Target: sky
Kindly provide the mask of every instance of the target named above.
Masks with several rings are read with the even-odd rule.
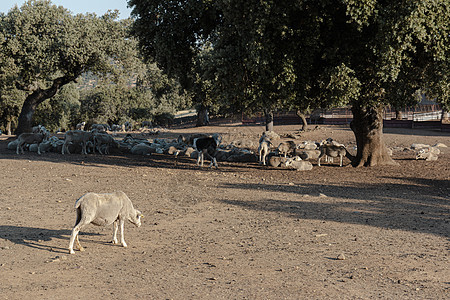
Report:
[[[109,9],[111,10],[118,9],[120,13],[119,19],[124,19],[130,17],[131,9],[127,8],[127,0],[51,0],[52,3],[59,6],[63,6],[75,14],[80,13],[86,13],[88,12],[95,13],[100,16],[106,13]],[[16,4],[19,8],[27,0],[0,0],[0,12],[7,13]]]

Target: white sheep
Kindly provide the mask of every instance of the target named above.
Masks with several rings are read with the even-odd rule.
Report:
[[[340,159],[340,165],[342,168],[343,162],[343,158],[346,154],[347,152],[344,146],[339,146],[331,144],[326,143],[322,143],[320,147],[321,154],[320,155],[318,159],[318,166],[320,166],[320,161],[323,156],[335,157],[339,157]]]
[[[298,171],[305,171],[310,170],[314,167],[313,166],[309,161],[305,161],[300,158],[300,157],[297,156],[292,158],[287,158],[285,162],[284,161],[284,166],[288,168],[297,170]]]
[[[278,147],[277,150],[278,154],[283,154],[285,158],[286,158],[288,154],[290,154],[295,151],[296,147],[297,148],[296,144],[292,141],[288,141],[286,142],[281,142]]]
[[[270,150],[270,145],[272,145],[270,139],[263,135],[260,139],[259,144],[258,150],[259,156],[259,163],[265,165],[266,165],[266,158]]]
[[[39,133],[23,133],[19,135],[17,144],[16,149],[16,154],[19,154],[19,149],[22,154],[24,153],[23,147],[27,144],[38,144],[38,146],[37,150],[38,154],[41,154],[40,149],[40,145],[44,140],[48,138],[49,134],[50,133],[44,129],[44,131]]]
[[[84,130],[86,124],[87,123],[83,121],[83,122],[77,124],[76,127],[77,130]]]
[[[112,136],[106,133],[95,133],[93,134],[94,146],[94,154],[95,152],[96,147],[100,154],[103,154],[101,150],[104,146],[105,154],[109,154],[109,150],[110,146],[117,146],[118,148],[118,142],[116,142]]]
[[[68,147],[69,144],[81,144],[82,148],[82,154],[87,154],[87,143],[91,138],[93,134],[92,132],[83,131],[79,130],[70,130],[72,131],[67,131],[65,134],[65,138],[64,143],[62,147],[62,155],[63,153],[64,155],[66,151],[69,155],[70,153]]]
[[[112,244],[118,244],[117,235],[118,228],[120,225],[121,243],[123,247],[128,247],[124,239],[124,226],[126,219],[132,223],[137,227],[141,227],[141,219],[143,216],[141,212],[133,207],[133,205],[131,201],[124,192],[116,191],[116,192],[104,194],[90,193],[84,195],[76,201],[75,206],[77,214],[76,222],[71,234],[69,245],[69,250],[70,254],[74,253],[73,247],[76,240],[76,245],[80,251],[84,251],[84,249],[80,244],[78,237],[79,232],[85,225],[92,224],[99,226],[105,226],[113,224],[113,231]]]
[[[416,155],[416,160],[422,159],[428,161],[434,161],[438,159],[438,155],[440,154],[440,150],[436,147],[429,147],[427,148],[423,148],[418,151]]]

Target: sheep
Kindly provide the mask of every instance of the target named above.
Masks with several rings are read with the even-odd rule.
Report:
[[[321,152],[318,159],[318,166],[320,166],[320,161],[323,156],[336,157],[340,156],[340,165],[342,168],[343,158],[347,152],[344,146],[339,146],[326,143],[322,143],[320,147]]]
[[[68,147],[69,143],[76,144],[81,144],[82,148],[82,154],[87,154],[87,143],[92,137],[93,133],[79,130],[70,130],[72,131],[67,131],[65,134],[65,138],[64,143],[62,149],[62,153],[63,155],[67,151],[68,154],[70,154]]]
[[[111,127],[111,131],[113,131],[115,135],[118,132],[125,131],[125,129],[123,125],[121,126],[122,125],[113,124]]]
[[[427,161],[433,161],[437,160],[439,153],[440,155],[440,150],[436,147],[427,147],[429,148],[424,148],[418,151],[416,155],[416,160],[423,159]]]
[[[266,165],[266,158],[268,154],[270,149],[270,145],[272,145],[271,141],[265,136],[264,135],[260,138],[258,150],[259,156],[259,164],[261,164]]]
[[[422,159],[428,161],[436,161],[438,158],[439,157],[435,154],[431,152],[418,152],[416,156],[416,160]]]
[[[297,146],[297,149],[310,150],[314,150],[318,148],[317,144],[313,141],[305,141],[303,142]]]
[[[91,131],[104,132],[105,132],[110,129],[109,125],[105,124],[93,124],[91,127]]]
[[[130,150],[131,153],[135,155],[151,155],[151,154],[156,152],[156,149],[147,143],[143,142],[144,143],[137,144],[132,146]]]
[[[319,150],[302,150],[304,151],[300,151],[299,153],[296,151],[302,160],[307,160],[318,159],[321,153],[321,151]]]
[[[285,158],[286,158],[288,154],[290,154],[295,151],[296,147],[295,143],[292,141],[286,141],[288,142],[284,142],[280,143],[277,149],[277,151],[279,154],[283,154]]]
[[[125,129],[126,132],[131,131],[133,126],[132,125],[130,122],[126,121],[123,125]]]
[[[149,128],[147,129],[153,128],[152,123],[151,121],[147,120],[146,121],[142,121],[141,124],[142,128]]]
[[[284,166],[288,168],[297,170],[298,171],[305,171],[310,170],[314,167],[312,165],[309,161],[305,161],[301,159],[301,158],[297,156],[298,157],[289,158],[284,162]]]
[[[46,131],[45,127],[41,125],[37,125],[37,126],[32,127],[32,133],[41,133],[45,131]]]
[[[118,147],[118,143],[116,142],[112,136],[106,133],[95,133],[93,134],[94,148],[94,154],[95,152],[96,147],[100,154],[103,154],[101,149],[103,145],[105,148],[105,154],[109,154],[109,147],[114,145]]]
[[[24,152],[23,148],[25,144],[38,144],[38,146],[37,151],[39,155],[41,154],[40,149],[40,145],[44,140],[48,138],[49,134],[48,131],[44,131],[46,132],[34,133],[23,133],[19,135],[17,144],[16,149],[16,154],[19,154],[19,149],[22,154],[24,153]]]
[[[84,130],[86,124],[87,123],[83,121],[83,122],[77,124],[76,126],[76,130]]]
[[[197,160],[197,166],[203,166],[203,162],[205,154],[211,161],[210,166],[209,165],[210,169],[214,163],[216,169],[218,168],[217,161],[215,157],[217,148],[220,143],[221,140],[220,135],[214,133],[212,137],[210,137],[198,138],[194,140],[194,148],[196,148],[199,154]]]
[[[76,222],[71,234],[69,245],[69,253],[74,254],[73,246],[75,241],[77,246],[80,251],[84,251],[84,248],[80,244],[78,237],[79,231],[86,225],[91,223],[98,226],[105,226],[113,224],[113,231],[112,244],[118,244],[117,235],[118,227],[120,226],[121,243],[123,247],[128,247],[124,239],[124,226],[126,219],[132,223],[137,227],[141,227],[141,219],[143,216],[141,212],[133,207],[133,205],[131,201],[123,191],[116,191],[116,192],[104,194],[88,193],[84,195],[76,201],[75,206],[77,214]]]

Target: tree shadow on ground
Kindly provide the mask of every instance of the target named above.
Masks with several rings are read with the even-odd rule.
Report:
[[[377,227],[435,234],[446,237],[450,237],[450,214],[448,193],[449,193],[450,180],[431,180],[420,178],[409,178],[410,184],[393,183],[389,184],[367,184],[337,185],[310,184],[288,185],[254,184],[224,184],[221,188],[234,189],[239,189],[252,193],[259,191],[271,192],[272,198],[244,200],[221,200],[221,202],[259,211],[276,212],[285,214],[292,218],[322,220],[344,223],[365,225]]]
[[[67,252],[67,248],[63,248],[49,245],[46,242],[52,241],[54,239],[60,239],[69,240],[72,231],[67,229],[57,230],[43,228],[29,227],[6,225],[0,225],[0,239],[8,240],[13,243],[37,249],[50,251],[53,252]],[[81,238],[81,236],[97,236],[102,234],[95,233],[91,233],[81,232],[79,234]]]

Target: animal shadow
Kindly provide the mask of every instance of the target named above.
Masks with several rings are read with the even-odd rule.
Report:
[[[4,225],[0,225],[0,239],[8,240],[15,244],[22,245],[33,248],[55,252],[67,252],[67,249],[47,244],[54,239],[59,239],[68,240],[71,234],[71,230],[67,229],[56,230],[43,228],[39,228],[18,226]],[[100,234],[94,233],[80,233],[80,235],[98,235]]]

